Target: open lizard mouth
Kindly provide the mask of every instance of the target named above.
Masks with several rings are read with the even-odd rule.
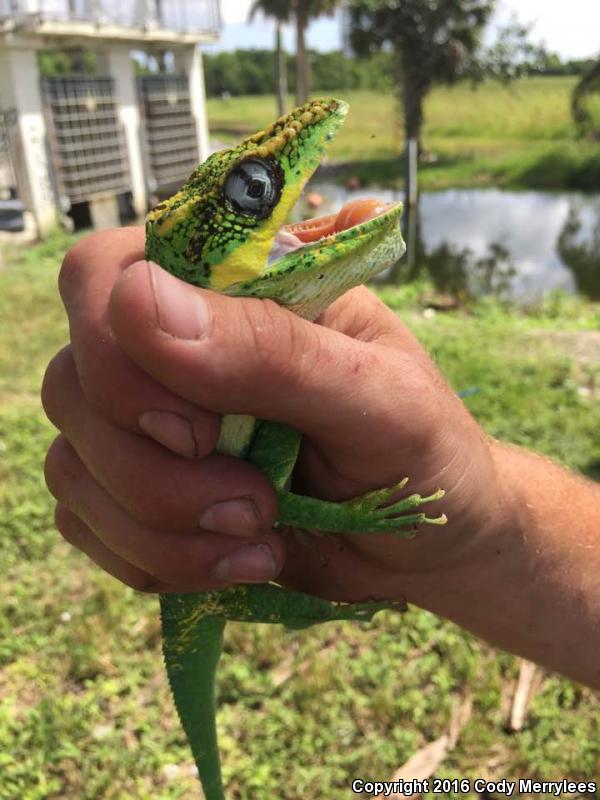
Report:
[[[347,231],[383,215],[399,204],[392,202],[386,202],[372,198],[363,198],[350,201],[337,213],[314,218],[304,221],[285,225],[280,228],[275,238],[269,257],[269,265],[290,253],[308,245],[313,245],[326,240],[330,241],[343,231]]]

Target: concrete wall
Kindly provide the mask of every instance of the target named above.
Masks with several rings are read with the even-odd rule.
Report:
[[[140,113],[137,96],[134,66],[129,49],[126,45],[116,43],[99,55],[97,70],[111,76],[115,82],[116,101],[119,107],[120,119],[124,129],[131,179],[131,189],[134,209],[138,217],[144,217],[148,207],[147,189],[147,179],[144,173],[143,146],[141,139]]]
[[[46,144],[47,134],[43,113],[35,49],[25,43],[13,42],[9,48],[0,40],[0,101],[5,109],[15,108],[17,115],[17,129],[18,133],[20,162],[16,165],[22,198],[34,215],[39,234],[43,235],[55,225],[57,218],[55,198],[51,182]]]
[[[80,40],[62,37],[54,40],[32,36],[22,37],[9,34],[0,38],[0,108],[14,108],[18,113],[19,155],[17,169],[21,178],[19,187],[23,200],[33,213],[41,236],[56,224],[58,212],[52,181],[36,54],[37,48],[54,46],[58,49],[82,45]],[[97,50],[99,74],[109,74],[114,78],[120,119],[124,129],[130,172],[130,182],[134,208],[137,215],[143,217],[148,207],[148,176],[145,172],[142,136],[134,66],[129,54],[135,43],[119,41],[109,42],[102,37],[96,42],[86,41],[87,48]],[[179,43],[172,47],[177,68],[189,75],[191,107],[196,123],[198,164],[209,155],[208,131],[202,57],[199,48],[193,43],[183,45]]]

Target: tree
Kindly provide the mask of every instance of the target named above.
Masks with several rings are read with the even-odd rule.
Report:
[[[596,138],[600,138],[600,130],[598,124],[590,107],[589,101],[594,94],[600,94],[600,59],[594,63],[584,72],[573,91],[571,101],[572,116],[579,131],[583,134],[589,134]]]
[[[286,109],[288,88],[287,83],[287,59],[282,39],[282,25],[289,20],[291,13],[291,0],[254,0],[249,16],[251,20],[258,11],[262,12],[265,16],[274,18],[276,23],[275,42],[275,76],[278,111],[279,115],[283,115]]]
[[[296,104],[301,105],[309,98],[311,89],[311,72],[309,55],[306,46],[305,35],[310,19],[326,14],[333,14],[339,3],[339,0],[291,0],[296,26]]]
[[[295,21],[296,35],[296,104],[301,105],[309,98],[311,86],[311,71],[309,54],[306,47],[305,33],[310,20],[324,14],[333,14],[340,0],[254,0],[250,13],[250,19],[259,11],[268,17],[274,18],[276,23],[276,41],[275,45],[276,59],[276,75],[278,106],[281,114],[284,110],[287,91],[287,77],[285,52],[282,45],[282,26],[293,16]]]
[[[507,24],[497,29],[495,41],[489,46],[478,50],[469,56],[465,71],[469,78],[475,83],[486,78],[491,78],[506,84],[524,75],[544,72],[548,63],[552,63],[558,56],[549,54],[543,44],[534,44],[530,41],[531,25],[523,25],[514,16]]]
[[[361,55],[373,54],[383,48],[390,48],[394,55],[396,82],[404,109],[405,140],[416,139],[420,148],[424,99],[435,84],[455,82],[469,65],[470,56],[479,48],[481,33],[492,12],[495,0],[349,0],[350,38],[354,50]]]

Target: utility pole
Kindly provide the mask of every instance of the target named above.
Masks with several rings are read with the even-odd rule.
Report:
[[[418,192],[418,140],[415,138],[410,138],[407,144],[407,179],[406,192],[407,214],[407,260],[410,270],[415,266],[416,254],[416,240]]]

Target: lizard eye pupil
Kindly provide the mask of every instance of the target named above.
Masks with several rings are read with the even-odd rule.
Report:
[[[265,161],[257,159],[245,159],[231,170],[225,181],[224,192],[234,209],[242,214],[260,219],[267,218],[280,199],[283,182],[283,177],[281,169],[276,161]]]
[[[247,192],[248,196],[254,199],[258,199],[262,197],[265,191],[265,185],[261,180],[254,179],[249,183]]]

